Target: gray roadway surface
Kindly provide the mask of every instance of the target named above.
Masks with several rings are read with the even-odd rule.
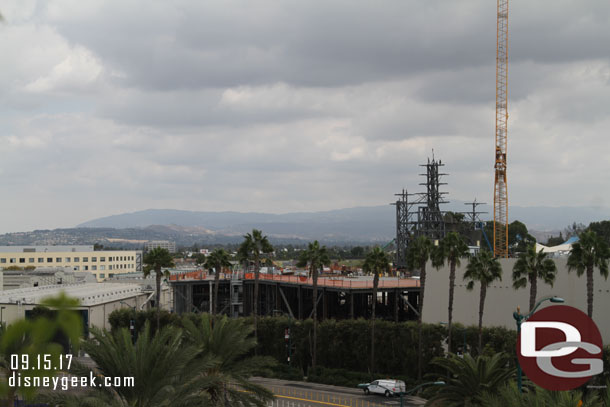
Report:
[[[390,407],[396,407],[400,406],[400,398],[388,398],[378,395],[365,395],[361,389],[340,387],[306,382],[302,382],[263,378],[253,378],[252,381],[262,385],[273,391],[276,396],[276,400],[268,406],[279,407]],[[405,396],[405,406],[411,407],[424,406],[425,400],[415,397],[409,396]]]

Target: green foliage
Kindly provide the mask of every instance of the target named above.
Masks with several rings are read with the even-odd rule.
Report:
[[[471,258],[466,268],[463,279],[468,282],[467,287],[468,291],[474,289],[475,281],[486,287],[496,280],[501,280],[502,276],[502,268],[497,258],[494,258],[490,252],[480,251],[478,255]]]
[[[442,377],[438,379],[444,379],[447,385],[435,387],[435,393],[429,400],[427,405],[432,405],[436,402],[445,407],[477,406],[485,393],[494,393],[506,383],[514,374],[514,370],[506,367],[508,356],[503,353],[497,353],[490,357],[484,356],[478,356],[474,358],[469,355],[463,357],[451,356],[447,358],[434,359],[433,364],[449,374],[447,378]]]
[[[265,407],[273,397],[272,393],[266,388],[252,383],[248,380],[253,374],[268,371],[278,363],[272,357],[254,356],[249,355],[256,345],[252,324],[242,319],[231,319],[225,316],[214,318],[207,314],[201,314],[196,323],[189,319],[184,320],[186,342],[198,348],[200,352],[189,369],[197,373],[195,380],[208,380],[216,377],[205,389],[213,404],[222,405],[226,399],[231,400],[231,405],[254,406]]]
[[[526,287],[529,281],[530,287],[530,295],[529,306],[531,311],[535,304],[537,293],[537,285],[539,279],[549,285],[553,286],[557,272],[557,268],[555,262],[551,259],[547,257],[547,253],[543,253],[543,249],[536,253],[535,245],[530,245],[525,252],[521,253],[513,268],[512,278],[513,280],[513,288],[517,289]]]
[[[535,244],[536,240],[528,231],[527,226],[520,221],[516,220],[508,225],[508,245],[512,253],[520,253],[525,251],[528,246]]]
[[[0,329],[0,370],[5,378],[14,374],[32,378],[36,377],[53,376],[59,367],[59,362],[63,347],[57,342],[57,338],[65,338],[72,344],[74,348],[78,348],[78,344],[83,331],[81,316],[72,309],[80,304],[78,300],[72,299],[62,293],[57,297],[50,298],[42,302],[43,307],[37,307],[36,317],[25,320],[19,320],[5,328],[3,325]],[[34,363],[40,355],[50,355],[51,369],[21,369],[13,370],[10,361],[11,355],[28,355],[29,363]],[[9,387],[7,381],[0,381],[0,397],[12,402],[17,392],[29,399],[34,396],[36,389],[32,387]],[[46,307],[52,307],[52,310]]]
[[[608,261],[610,254],[608,245],[593,231],[585,231],[579,235],[579,241],[573,244],[567,263],[569,271],[576,271],[579,277],[589,268],[598,268],[600,274],[606,278],[608,277]]]

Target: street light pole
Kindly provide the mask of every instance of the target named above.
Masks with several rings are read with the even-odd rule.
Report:
[[[529,319],[540,306],[543,302],[548,301],[555,303],[563,303],[566,301],[564,299],[556,296],[548,296],[539,300],[535,305],[530,312],[524,315],[520,314],[520,309],[521,308],[517,307],[517,311],[513,312],[513,317],[516,321],[518,338],[520,338],[521,324]],[[522,393],[522,370],[520,366],[518,355],[517,356],[517,381],[519,392]]]

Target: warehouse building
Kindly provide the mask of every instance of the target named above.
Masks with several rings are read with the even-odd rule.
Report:
[[[69,267],[74,271],[90,271],[98,281],[102,281],[115,275],[140,271],[142,270],[142,251],[129,250],[123,251],[118,250],[110,251],[95,251],[93,245],[77,245],[75,246],[0,246],[0,268],[16,268],[27,269],[43,267]]]
[[[106,283],[80,283],[82,284],[56,285],[8,290],[0,293],[0,322],[10,324],[20,319],[27,317],[29,311],[42,303],[44,299],[57,296],[63,292],[68,296],[80,300],[79,309],[85,323],[86,331],[93,326],[109,329],[108,317],[112,311],[122,308],[148,309],[150,305],[150,299],[154,296],[154,292],[145,292],[139,284]]]

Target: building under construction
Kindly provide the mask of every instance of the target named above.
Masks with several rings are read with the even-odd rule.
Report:
[[[321,276],[318,280],[317,314],[319,319],[333,319],[366,318],[370,316],[373,297],[372,277],[327,277]],[[313,290],[312,281],[309,277],[266,274],[260,274],[259,283],[258,316],[286,315],[296,319],[307,319],[313,315]],[[376,317],[381,319],[401,321],[417,319],[417,312],[419,305],[419,279],[389,277],[379,279],[378,302],[376,306]],[[173,310],[177,313],[194,312],[212,312],[214,279],[201,273],[199,279],[188,276],[172,275],[171,283],[174,294]],[[254,273],[234,273],[222,276],[219,283],[218,312],[235,317],[252,315],[253,311]]]
[[[425,176],[425,182],[418,184],[425,187],[425,192],[409,193],[404,189],[397,195],[398,199],[391,204],[396,206],[396,234],[395,243],[396,249],[395,266],[400,269],[406,269],[406,253],[411,241],[421,236],[425,236],[434,241],[444,238],[447,232],[455,231],[461,234],[470,245],[479,246],[481,241],[482,223],[478,217],[482,212],[477,211],[477,206],[483,204],[478,202],[466,203],[472,206],[472,212],[449,212],[441,210],[441,205],[449,203],[445,198],[446,192],[441,191],[441,187],[447,184],[440,180],[448,174],[442,173],[441,168],[445,165],[434,157],[426,163],[419,166],[425,168],[426,172],[418,175]]]

